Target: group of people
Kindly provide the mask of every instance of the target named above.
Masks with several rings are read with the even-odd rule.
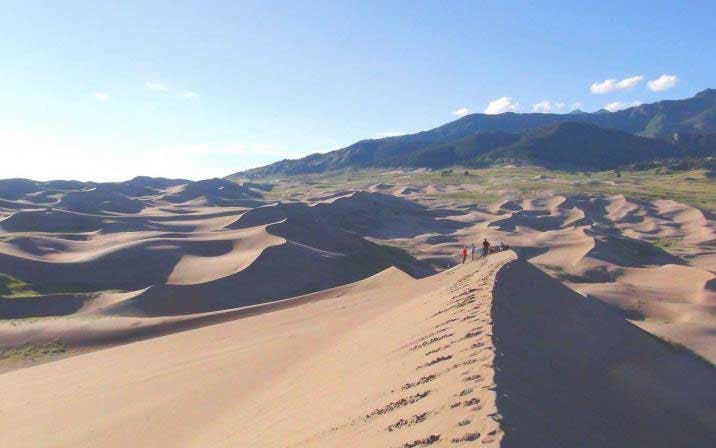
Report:
[[[509,249],[510,247],[502,242],[498,245],[494,246],[485,238],[482,243],[482,256],[487,257],[491,253],[503,251]],[[462,263],[464,264],[467,258],[468,252],[467,246],[465,246],[462,251],[463,260]],[[475,253],[476,247],[474,243],[471,246],[471,260],[475,260]]]

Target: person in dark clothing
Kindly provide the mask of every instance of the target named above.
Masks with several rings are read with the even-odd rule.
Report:
[[[474,242],[471,246],[471,260],[473,260],[474,262],[475,256],[475,245]]]
[[[463,259],[462,263],[464,264],[466,260],[467,254],[467,249],[465,246],[462,251]]]
[[[484,239],[483,244],[483,257],[487,257],[490,252],[490,244],[487,239]]]

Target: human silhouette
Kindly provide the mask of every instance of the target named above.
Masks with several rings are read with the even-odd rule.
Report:
[[[483,244],[483,257],[487,257],[490,252],[490,244],[487,239],[484,239]]]

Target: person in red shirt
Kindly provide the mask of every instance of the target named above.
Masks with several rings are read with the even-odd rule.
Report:
[[[462,251],[463,259],[462,263],[464,264],[466,260],[467,254],[467,249],[465,246]]]

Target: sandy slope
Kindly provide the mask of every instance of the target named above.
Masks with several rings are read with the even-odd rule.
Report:
[[[476,244],[479,251],[481,241],[485,238],[494,243],[502,241],[516,248],[522,256],[584,295],[602,300],[615,306],[636,324],[656,334],[687,346],[716,363],[716,223],[712,216],[694,207],[667,200],[646,201],[620,196],[585,195],[565,196],[547,195],[521,200],[500,200],[490,204],[459,206],[447,202],[430,204],[446,213],[445,220],[460,222],[466,226],[448,234],[427,233],[408,238],[396,238],[386,241],[406,248],[418,258],[441,267],[449,267],[455,263],[455,255],[464,247]],[[410,197],[419,202],[425,202],[424,191],[418,188]],[[392,192],[400,196],[401,189]]]
[[[41,294],[16,300],[0,297],[0,320],[96,313],[111,315],[157,317],[203,313],[291,297],[356,281],[394,265],[415,275],[427,275],[434,270],[399,250],[383,248],[363,238],[367,234],[385,235],[414,234],[438,227],[450,231],[462,226],[455,222],[443,223],[417,204],[390,196],[354,192],[313,203],[278,204],[260,199],[265,186],[258,184],[238,185],[218,178],[192,183],[143,178],[116,184],[61,184],[66,190],[47,190],[56,184],[20,180],[0,181],[0,196],[15,205],[0,222],[0,272],[30,283]],[[124,203],[134,204],[130,209],[121,209]],[[0,340],[0,348],[8,346]]]
[[[716,224],[712,214],[669,200],[647,201],[622,196],[544,195],[521,200],[508,195],[491,204],[460,205],[435,199],[430,193],[495,193],[477,185],[396,184],[388,177],[367,187],[367,191],[355,191],[336,184],[335,189],[305,185],[297,201],[278,203],[260,197],[272,186],[248,183],[240,185],[217,179],[197,182],[144,178],[113,184],[0,180],[0,272],[34,284],[40,296],[17,298],[0,297],[0,348],[59,339],[69,351],[165,333],[180,323],[183,329],[199,315],[287,298],[353,282],[395,265],[417,276],[456,265],[458,251],[485,238],[517,247],[519,254],[585,296],[609,303],[642,328],[687,346],[716,363]],[[402,250],[387,250],[385,244],[397,246]]]
[[[713,366],[675,350],[632,325],[602,305],[582,297],[507,252],[416,281],[394,268],[357,283],[317,294],[300,305],[163,337],[139,342],[0,375],[0,447],[74,446],[210,446],[215,447],[384,446],[388,447],[455,446],[475,442],[485,446],[525,447],[712,446],[716,443],[716,375]]]

